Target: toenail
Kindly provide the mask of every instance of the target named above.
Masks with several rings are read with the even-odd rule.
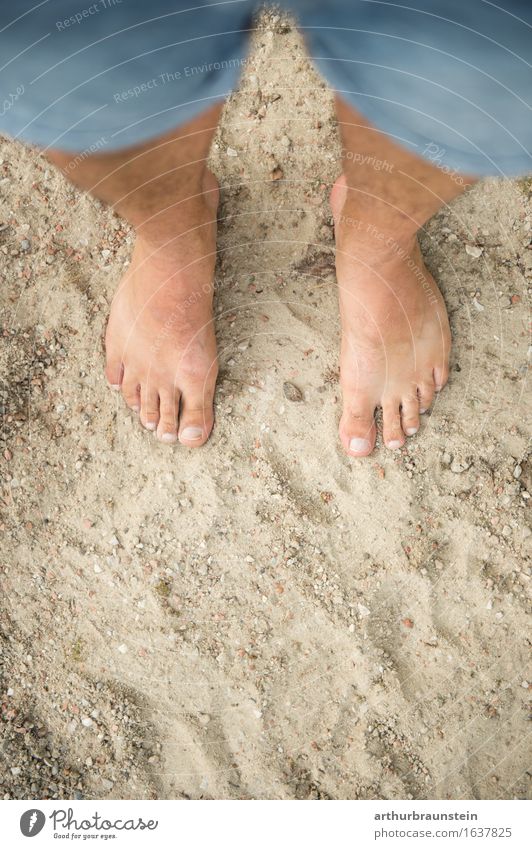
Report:
[[[154,431],[156,428],[156,423],[152,422],[148,422],[144,424],[144,426],[145,428],[151,431]]]
[[[196,440],[202,437],[203,431],[200,427],[190,426],[183,429],[180,434],[180,438],[183,438],[189,440]]]
[[[140,413],[140,406],[135,404],[136,405],[131,405],[130,409],[134,412],[138,413],[139,411]]]
[[[386,443],[387,447],[393,450],[399,449],[402,445],[403,443],[399,440],[390,440],[390,441]]]
[[[361,438],[351,438],[349,445],[349,449],[354,452],[360,453],[365,452],[370,448],[370,444],[368,440]]]
[[[172,443],[177,441],[177,435],[173,433],[167,432],[166,432],[162,434],[160,438],[162,442],[168,443]]]
[[[420,408],[419,412],[421,413],[419,414],[423,414],[426,413],[428,408]]]
[[[121,385],[119,384],[109,384],[111,389],[115,391],[119,391],[121,389]]]
[[[418,429],[417,427],[409,427],[405,429],[405,433],[409,436],[415,435],[417,433]]]

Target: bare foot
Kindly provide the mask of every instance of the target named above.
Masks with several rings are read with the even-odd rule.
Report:
[[[106,334],[106,376],[112,387],[121,391],[128,406],[139,413],[142,424],[164,442],[171,443],[178,441],[189,447],[201,446],[208,438],[213,427],[213,399],[217,374],[217,356],[212,314],[213,279],[216,247],[216,211],[218,203],[218,186],[215,176],[206,171],[202,193],[185,207],[178,204],[167,212],[156,238],[138,234],[130,267],[122,281],[113,301]]]
[[[405,443],[405,436],[416,434],[420,423],[419,415],[430,407],[435,393],[444,386],[448,378],[448,361],[451,339],[446,309],[439,289],[424,264],[416,236],[401,244],[389,233],[380,231],[377,219],[374,224],[356,218],[356,192],[349,193],[343,176],[336,181],[331,194],[331,205],[335,221],[336,263],[342,328],[341,367],[340,371],[344,405],[339,431],[343,447],[350,456],[364,456],[373,452],[376,436],[374,412],[379,405],[383,411],[383,441],[389,449],[398,449]]]

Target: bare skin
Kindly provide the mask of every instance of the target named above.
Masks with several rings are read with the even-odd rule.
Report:
[[[216,250],[217,182],[206,166],[206,157],[221,108],[217,105],[187,125],[142,147],[109,155],[94,155],[80,160],[57,150],[46,154],[75,184],[109,204],[132,224],[137,234],[131,264],[114,297],[106,335],[106,376],[112,388],[121,391],[128,406],[139,414],[141,423],[163,442],[198,447],[208,439],[213,425],[213,400],[218,366],[212,314],[213,275]],[[376,434],[374,411],[380,405],[383,410],[383,440],[390,449],[398,449],[419,427],[419,417],[447,381],[450,334],[445,307],[439,290],[424,265],[417,241],[417,230],[441,207],[474,181],[460,177],[461,183],[391,141],[341,100],[336,103],[344,149],[344,171],[331,192],[337,248],[336,259],[342,329],[341,370],[344,409],[340,425],[341,444],[350,456],[365,456],[374,449]]]
[[[106,333],[106,376],[112,388],[122,391],[126,404],[140,415],[140,421],[148,430],[154,430],[161,441],[171,443],[179,440],[190,447],[201,445],[207,440],[213,425],[213,401],[217,370],[217,355],[212,313],[213,276],[216,251],[216,211],[218,203],[218,182],[208,170],[204,173],[203,209],[199,210],[197,220],[188,222],[188,231],[161,244],[142,238],[137,239],[130,267],[120,285],[113,301]]]
[[[132,224],[136,232],[136,241],[130,267],[120,284],[112,304],[106,335],[106,375],[111,387],[121,391],[128,406],[139,415],[141,423],[163,442],[172,443],[178,441],[189,447],[200,447],[208,438],[213,426],[213,402],[217,372],[216,346],[212,314],[213,276],[216,253],[216,212],[219,194],[216,179],[206,167],[206,158],[221,107],[216,106],[191,123],[143,147],[114,154],[89,156],[73,168],[68,166],[73,157],[58,151],[48,152],[48,157],[77,185],[111,205]]]
[[[424,265],[417,239],[417,231],[440,207],[462,192],[473,181],[465,177],[455,179],[394,143],[339,99],[337,109],[344,149],[344,174],[335,182],[330,199],[335,223],[336,263],[342,332],[340,373],[344,407],[339,429],[342,445],[350,456],[365,456],[372,452],[376,441],[375,408],[383,407],[383,441],[389,449],[399,449],[420,428],[419,416],[429,408],[436,392],[440,391],[448,380],[451,337],[445,305],[436,283]]]

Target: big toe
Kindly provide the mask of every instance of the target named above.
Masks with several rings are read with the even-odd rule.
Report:
[[[207,440],[212,430],[214,420],[213,407],[214,384],[199,383],[193,383],[183,388],[181,399],[181,406],[179,422],[179,441],[184,445],[192,448],[202,446]]]
[[[339,428],[340,439],[347,454],[356,457],[368,456],[374,449],[376,437],[376,430],[374,414],[375,404],[366,398],[345,398],[344,409]]]
[[[107,346],[106,357],[105,374],[110,387],[115,390],[119,390],[120,389],[123,377],[123,368],[122,359],[118,352]]]

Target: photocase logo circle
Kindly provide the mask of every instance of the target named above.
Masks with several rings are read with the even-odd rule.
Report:
[[[41,811],[37,809],[29,809],[23,813],[20,819],[20,828],[23,835],[28,837],[32,837],[40,833],[45,824],[46,820],[45,814]]]

